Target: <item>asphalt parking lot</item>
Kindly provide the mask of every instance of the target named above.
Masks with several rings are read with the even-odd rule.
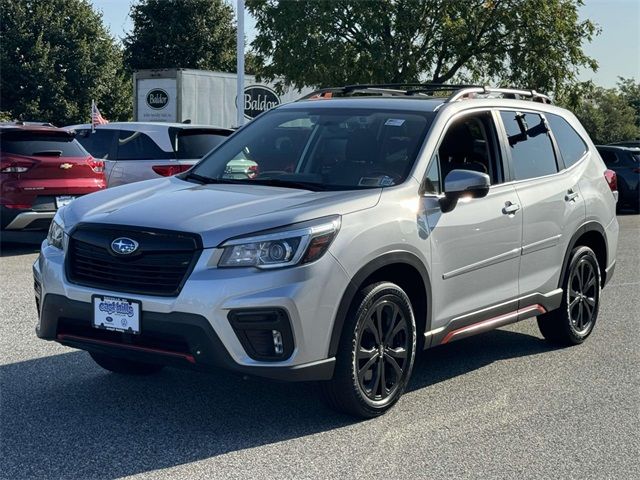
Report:
[[[153,377],[129,378],[107,373],[93,363],[88,354],[36,339],[34,329],[36,313],[32,293],[31,265],[37,255],[33,249],[3,244],[0,261],[0,430],[1,436],[0,477],[10,479],[39,478],[241,478],[576,478],[639,478],[640,462],[640,215],[622,215],[617,269],[611,284],[604,290],[598,324],[591,338],[583,345],[567,349],[552,349],[542,339],[533,320],[428,351],[420,357],[409,389],[398,405],[382,418],[363,422],[333,413],[319,402],[312,385],[246,380],[222,372],[211,375],[168,369]]]

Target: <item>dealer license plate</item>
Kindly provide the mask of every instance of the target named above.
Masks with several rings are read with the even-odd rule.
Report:
[[[140,334],[140,317],[141,305],[138,301],[115,297],[101,296],[93,296],[93,305],[94,309],[93,322],[93,327],[98,328],[136,334]]]
[[[66,195],[68,196],[58,196],[55,198],[56,204],[56,208],[58,209],[67,205],[71,203],[76,197],[74,196],[70,196]]]

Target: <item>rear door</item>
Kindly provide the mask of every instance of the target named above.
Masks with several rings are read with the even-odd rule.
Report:
[[[109,187],[155,178],[162,176],[156,170],[173,165],[178,165],[173,151],[169,152],[162,150],[149,135],[140,131],[121,129],[117,131],[116,145],[117,143],[116,163],[109,178]]]
[[[548,294],[558,288],[560,271],[570,239],[585,219],[585,205],[578,186],[585,162],[578,162],[567,170],[550,132],[549,123],[544,115],[537,112],[502,110],[500,115],[504,128],[503,142],[509,154],[509,165],[523,215],[522,257],[520,266],[519,285],[521,299],[525,297]],[[520,306],[532,303],[530,298],[522,301]]]

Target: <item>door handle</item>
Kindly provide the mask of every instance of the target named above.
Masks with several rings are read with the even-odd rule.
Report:
[[[580,195],[576,192],[575,192],[572,188],[568,190],[566,195],[565,196],[565,201],[573,201]]]
[[[508,215],[510,215],[514,214],[520,209],[520,205],[516,203],[513,203],[509,201],[507,201],[504,208],[502,209],[502,213]]]

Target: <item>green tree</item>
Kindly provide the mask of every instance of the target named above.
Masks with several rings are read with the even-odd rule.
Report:
[[[617,85],[618,89],[625,100],[635,111],[635,125],[640,127],[640,83],[631,78],[627,79],[620,76]]]
[[[630,80],[618,84],[617,88],[608,89],[596,86],[591,82],[584,82],[574,85],[564,96],[557,99],[559,104],[568,108],[573,111],[589,134],[594,143],[603,144],[632,139],[640,137],[640,128],[637,124],[637,112],[632,104],[633,99],[629,97],[634,81]],[[638,84],[635,84],[637,102]]]
[[[235,71],[236,53],[236,30],[234,24],[234,13],[231,5],[222,0],[142,0],[132,6],[130,15],[133,21],[133,30],[124,38],[126,64],[131,70],[155,68],[190,68],[229,71]]]
[[[60,125],[89,121],[91,100],[95,99],[105,117],[112,120],[127,119],[131,116],[131,84],[122,67],[122,55],[117,45],[103,25],[101,15],[93,10],[87,0],[0,0],[0,59],[1,71],[0,110],[8,111],[13,118],[41,120]]]
[[[582,44],[598,32],[596,27],[591,21],[580,21],[578,15],[579,0],[390,0],[380,1],[336,0],[305,0],[281,2],[274,0],[247,0],[247,7],[255,18],[258,33],[252,46],[262,66],[261,73],[268,78],[283,76],[285,84],[319,86],[359,83],[384,83],[425,81],[444,82],[453,80],[474,81],[490,81],[552,91],[573,80],[581,67],[597,68],[596,62],[583,53]]]

